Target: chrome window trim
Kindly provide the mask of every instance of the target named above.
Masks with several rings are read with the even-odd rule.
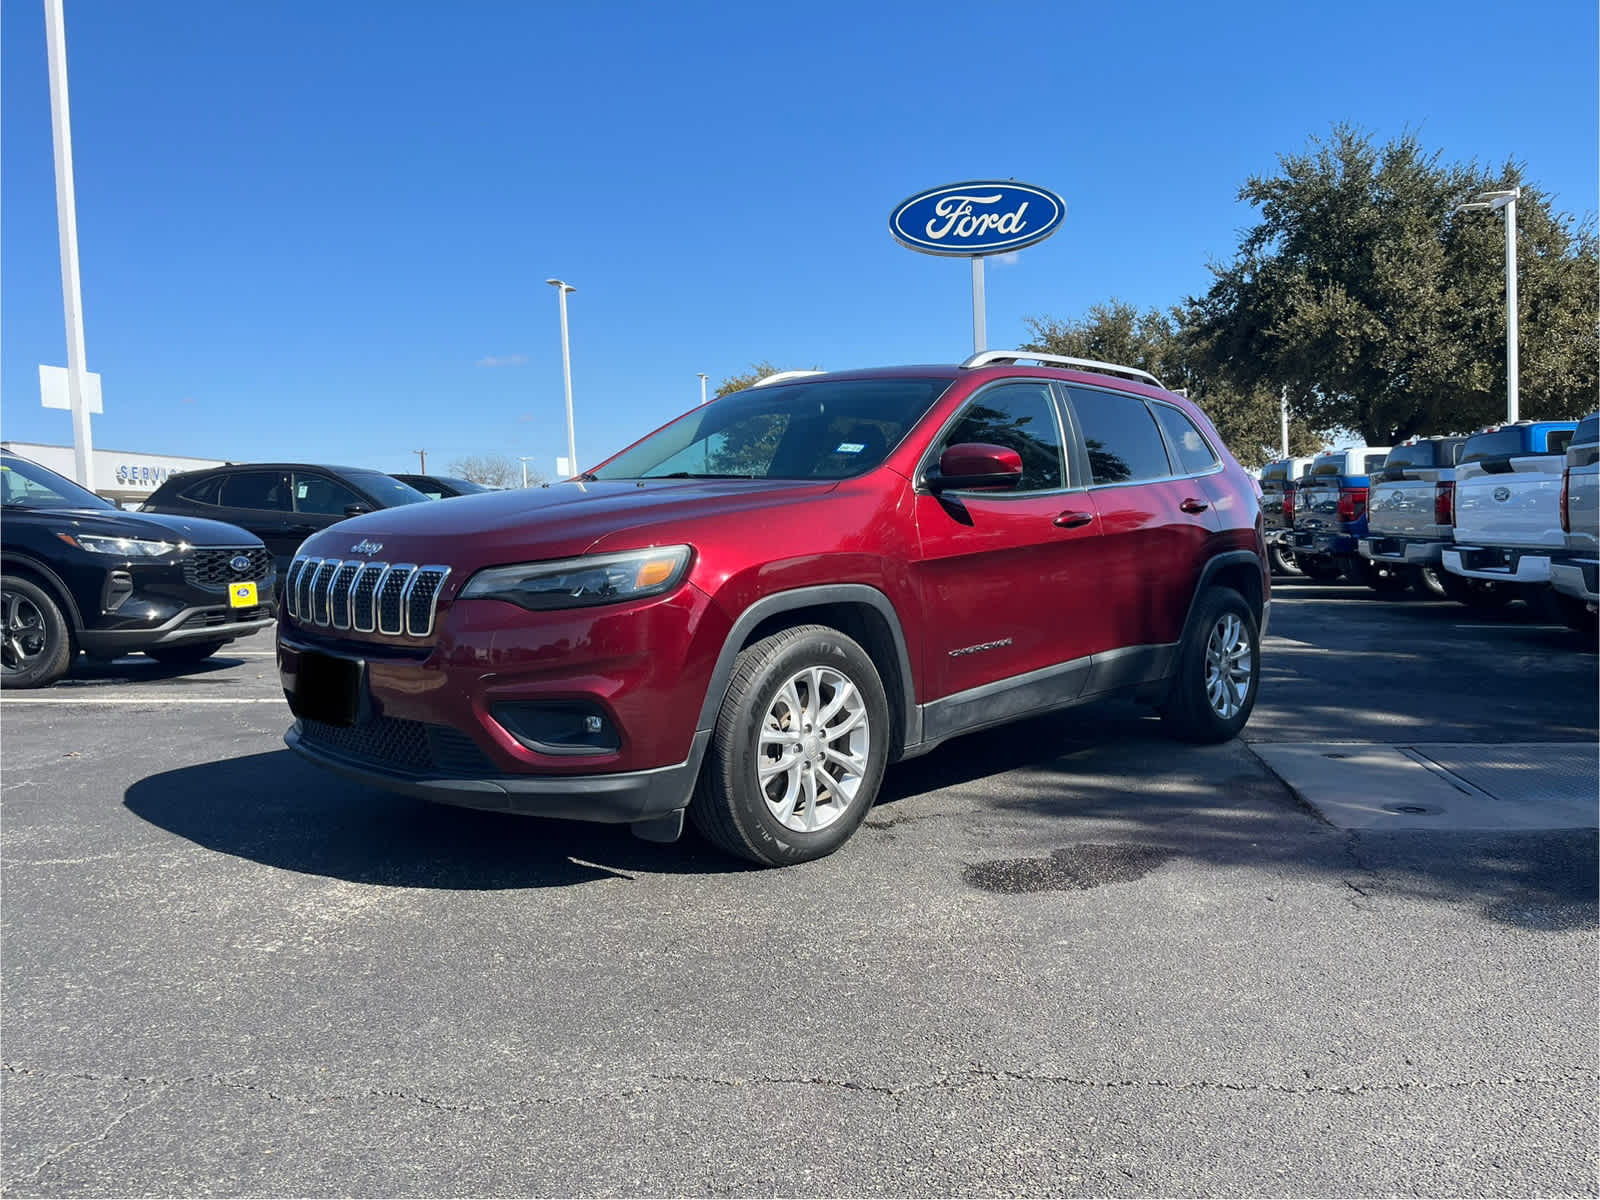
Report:
[[[915,473],[914,490],[917,494],[934,495],[926,485],[926,474],[937,464],[938,456],[935,452],[949,432],[973,403],[990,390],[1020,383],[1039,385],[1044,389],[1057,426],[1062,474],[1065,486],[1047,489],[992,491],[984,489],[944,489],[939,495],[979,497],[985,499],[1023,499],[1062,494],[1084,488],[1073,483],[1070,449],[1071,433],[1053,385],[1057,381],[1041,376],[1013,376],[992,380],[969,395],[939,427],[924,453]]]

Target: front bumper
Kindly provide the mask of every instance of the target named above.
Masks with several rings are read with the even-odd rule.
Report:
[[[1551,582],[1551,557],[1548,551],[1501,547],[1484,547],[1457,545],[1443,549],[1442,564],[1450,573],[1467,578],[1522,584],[1545,584]]]
[[[1379,535],[1360,539],[1358,545],[1359,553],[1364,557],[1373,561],[1391,564],[1424,567],[1441,565],[1445,543],[1439,541],[1410,539]]]
[[[711,731],[696,733],[688,759],[672,766],[612,774],[543,776],[472,773],[471,750],[448,736],[456,731],[384,718],[374,718],[347,729],[298,720],[285,735],[285,744],[312,763],[360,783],[438,803],[524,815],[605,823],[632,823],[664,816],[687,806]],[[398,767],[380,743],[408,736],[419,740],[420,761],[416,770]],[[396,730],[394,726],[418,726],[417,730]],[[480,769],[493,770],[485,757]]]
[[[185,609],[156,627],[144,629],[82,630],[75,635],[78,644],[87,654],[104,657],[133,653],[149,648],[218,641],[230,641],[256,633],[274,624],[271,601],[248,609],[202,606]]]
[[[1573,559],[1562,562],[1553,562],[1550,567],[1550,583],[1557,592],[1592,603],[1600,603],[1600,588],[1596,588],[1600,580],[1600,560],[1590,559]]]

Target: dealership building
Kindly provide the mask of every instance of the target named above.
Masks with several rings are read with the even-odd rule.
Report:
[[[93,453],[94,492],[125,507],[135,508],[171,475],[225,465],[223,460],[95,448]],[[37,463],[70,479],[76,476],[74,449],[70,446],[16,442],[7,440],[0,443],[7,450]]]

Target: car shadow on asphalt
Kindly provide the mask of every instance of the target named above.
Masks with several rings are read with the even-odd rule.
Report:
[[[179,768],[142,779],[126,790],[124,805],[139,818],[208,849],[286,870],[384,886],[469,890],[558,887],[642,874],[724,874],[756,869],[719,853],[690,835],[670,846],[638,840],[624,827],[560,821],[437,805],[364,787],[313,768],[286,749]]]
[[[106,685],[152,683],[156,682],[178,684],[207,681],[208,677],[226,672],[249,662],[248,658],[229,655],[225,650],[199,663],[181,664],[165,664],[141,654],[120,656],[113,659],[79,656],[73,664],[69,674],[54,685],[54,692],[70,691],[75,687],[102,687]]]
[[[1595,927],[1598,856],[1592,830],[1528,834],[1354,834],[1334,829],[1309,810],[1239,741],[1204,748],[1172,741],[1146,707],[1108,700],[952,740],[929,755],[890,766],[875,806],[842,858],[855,854],[866,869],[881,861],[871,842],[901,840],[913,852],[948,857],[936,844],[952,835],[982,842],[990,826],[997,844],[1015,845],[1018,826],[1032,843],[1042,830],[1060,834],[1036,865],[1045,870],[1093,853],[1148,854],[1258,873],[1271,891],[1276,880],[1319,879],[1334,883],[1339,903],[1380,904],[1385,898],[1469,906],[1491,921],[1539,931]],[[759,870],[714,849],[689,830],[672,846],[639,841],[626,828],[533,818],[436,805],[342,781],[281,750],[177,768],[142,779],[127,790],[124,805],[139,818],[208,849],[285,870],[383,886],[468,890],[558,887],[650,874],[719,875]],[[1030,863],[986,861],[981,853],[963,853],[968,879],[988,868],[1028,876]]]

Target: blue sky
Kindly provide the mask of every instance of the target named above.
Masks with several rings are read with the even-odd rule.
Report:
[[[569,302],[578,453],[586,466],[698,401],[700,371],[716,382],[756,361],[831,367],[960,360],[972,347],[968,264],[910,252],[888,235],[889,210],[917,190],[963,179],[1016,178],[1062,194],[1068,216],[1053,238],[987,269],[989,345],[1020,344],[1028,315],[1068,318],[1113,295],[1142,306],[1171,304],[1208,286],[1207,262],[1229,258],[1252,211],[1235,200],[1242,181],[1344,120],[1386,139],[1410,128],[1449,161],[1519,159],[1565,211],[1591,215],[1597,203],[1596,8],[1592,0],[1500,6],[1474,0],[1316,5],[874,3],[668,4],[278,2],[268,5],[67,0],[66,13],[88,366],[104,375],[105,411],[93,424],[97,446],[154,453],[325,461],[414,470],[418,446],[436,471],[466,453],[533,455],[548,476],[566,440],[554,274],[578,287]],[[42,4],[11,0],[0,11],[0,437],[19,441],[70,442],[69,414],[39,407],[37,364],[65,362]]]

